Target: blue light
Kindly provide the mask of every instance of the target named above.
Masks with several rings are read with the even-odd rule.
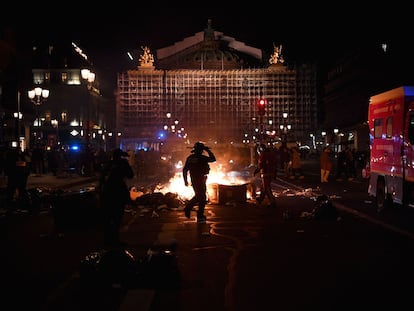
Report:
[[[71,147],[70,145],[70,150],[74,151],[78,151],[80,149],[79,145],[72,145]]]
[[[165,139],[166,137],[166,136],[165,132],[162,131],[158,133],[158,139]]]

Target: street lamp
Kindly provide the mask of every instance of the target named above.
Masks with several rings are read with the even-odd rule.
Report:
[[[321,134],[323,142],[323,147],[325,147],[326,143],[326,135],[327,135],[326,131],[322,131]]]
[[[37,87],[32,90],[29,90],[28,92],[28,96],[31,101],[37,106],[41,105],[41,103],[49,97],[49,95],[50,91],[47,89],[42,89],[41,87]]]
[[[23,117],[23,115],[19,110],[18,112],[14,112],[13,115],[16,121],[16,133],[17,139],[16,139],[19,148],[22,148],[21,143],[20,133],[21,121]]]
[[[36,110],[36,117],[37,127],[41,126],[40,121],[39,112],[39,108],[41,104],[45,101],[46,101],[50,94],[50,92],[48,89],[44,89],[40,87],[36,87],[33,89],[28,91],[28,98],[34,103]]]
[[[287,124],[288,113],[286,112],[285,111],[282,115],[283,119],[283,125],[282,123],[279,127],[281,131],[282,129],[284,136],[284,141],[286,144],[287,140],[287,134],[289,130],[291,130],[292,127],[291,124]]]
[[[52,127],[56,130],[56,146],[60,145],[59,144],[59,121],[55,119],[52,119],[51,122]]]
[[[92,89],[93,83],[95,80],[95,73],[91,71],[88,69],[82,69],[81,72],[82,79],[84,79],[87,83],[87,88],[89,92],[89,96],[91,96]],[[87,117],[85,131],[86,129],[86,143],[87,147],[89,147],[90,139],[90,107],[91,103],[89,102],[88,101],[87,108]],[[89,101],[91,100],[90,98]]]
[[[338,128],[334,128],[333,133],[334,131],[334,151],[337,153],[339,150],[339,145],[338,136],[339,130]]]

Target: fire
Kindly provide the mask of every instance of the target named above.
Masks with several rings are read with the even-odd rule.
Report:
[[[240,185],[245,184],[251,182],[248,180],[246,180],[246,176],[243,176],[234,171],[226,172],[225,171],[222,165],[218,163],[211,164],[210,172],[207,179],[207,187],[212,184],[229,185]],[[180,199],[185,200],[189,200],[194,196],[194,192],[191,186],[191,181],[189,177],[190,185],[187,187],[185,186],[182,171],[182,164],[180,161],[176,166],[177,171],[174,176],[170,179],[168,183],[159,187],[159,191],[164,194],[169,192],[172,193],[176,193]]]

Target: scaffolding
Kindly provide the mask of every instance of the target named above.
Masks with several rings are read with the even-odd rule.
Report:
[[[260,139],[258,132],[262,131],[271,136],[280,137],[280,124],[284,124],[283,113],[288,113],[289,121],[292,125],[289,137],[296,140],[307,140],[310,132],[317,126],[315,76],[313,68],[301,66],[300,70],[290,69],[279,65],[261,69],[225,70],[159,70],[152,68],[139,68],[118,74],[118,87],[119,95],[117,107],[117,129],[123,132],[123,137],[131,139],[156,138],[159,132],[165,124],[177,121],[193,139],[208,141],[237,142]],[[261,98],[266,98],[267,104],[264,115],[260,117],[255,102]]]

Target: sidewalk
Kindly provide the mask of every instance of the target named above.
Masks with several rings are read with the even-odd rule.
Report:
[[[28,178],[27,185],[27,189],[30,189],[39,187],[43,187],[56,189],[61,188],[66,188],[86,183],[96,181],[98,177],[94,176],[88,177],[81,176],[75,173],[67,176],[58,177],[51,174],[47,174],[37,175],[31,174]],[[6,188],[7,184],[7,176],[0,176],[0,188]]]
[[[87,185],[89,183],[96,184],[97,178],[96,176],[87,177],[81,176],[77,174],[73,174],[66,176],[62,177],[54,176],[53,174],[49,174],[35,175],[33,174],[28,177],[27,185],[26,189],[29,190],[39,188],[54,190],[68,189],[83,185]],[[0,176],[0,216],[4,216],[7,214],[6,201],[7,176]]]
[[[39,175],[30,175],[28,179],[27,188],[28,189],[39,187],[48,187],[57,189],[60,188],[68,188],[73,186],[80,185],[85,184],[83,183],[93,182],[97,180],[97,176],[81,176],[77,174],[73,174],[69,176],[60,177],[49,174]]]

